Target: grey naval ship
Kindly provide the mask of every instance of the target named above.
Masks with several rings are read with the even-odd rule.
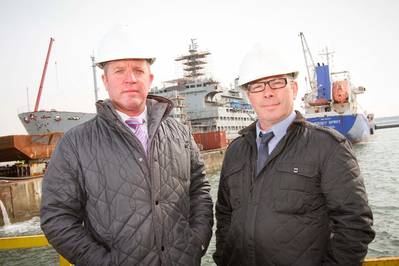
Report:
[[[59,111],[53,110],[47,111],[41,110],[43,111],[27,112],[18,114],[18,116],[25,128],[29,135],[34,135],[45,134],[55,132],[65,132],[71,128],[87,121],[94,117],[96,113],[73,112],[63,111]]]
[[[164,82],[162,87],[153,87],[150,93],[168,98],[174,102],[175,106],[174,110],[171,115],[182,122],[188,124],[191,128],[193,133],[200,133],[224,131],[228,140],[230,140],[238,136],[238,131],[255,121],[256,116],[252,108],[237,85],[237,79],[233,87],[229,88],[224,87],[217,81],[205,75],[205,70],[207,63],[207,58],[211,53],[208,51],[200,51],[194,38],[192,39],[187,53],[175,59],[175,61],[181,62],[183,66],[184,74],[182,78],[171,80]]]

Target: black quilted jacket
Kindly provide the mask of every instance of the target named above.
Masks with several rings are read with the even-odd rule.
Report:
[[[149,130],[149,153],[147,158],[139,141],[118,118],[110,101],[97,102],[97,117],[67,132],[61,140],[53,154],[43,181],[41,217],[41,227],[53,247],[73,264],[82,265],[198,265],[211,237],[213,220],[210,186],[204,174],[204,165],[196,145],[186,127],[167,116],[172,106],[171,102],[161,97],[149,96],[147,103]]]
[[[360,265],[367,252],[367,245],[374,239],[374,232],[371,227],[372,223],[372,214],[367,201],[366,192],[358,165],[349,142],[341,135],[332,130],[307,123],[298,112],[296,119],[287,131],[286,135],[279,143],[269,157],[263,170],[255,177],[257,150],[255,139],[255,123],[243,130],[242,135],[229,146],[222,169],[216,209],[217,226],[216,237],[216,251],[214,258],[218,265],[306,266],[337,265],[347,266]]]

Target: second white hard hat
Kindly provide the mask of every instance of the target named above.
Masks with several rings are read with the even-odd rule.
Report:
[[[139,36],[135,40],[132,36],[136,33],[126,25],[116,25],[104,36],[100,42],[97,53],[95,57],[96,64],[99,68],[103,68],[105,63],[111,61],[125,59],[144,59],[148,60],[151,64],[155,61],[155,57],[149,45],[146,45],[146,40]]]
[[[283,75],[285,74],[292,75],[295,79],[299,73],[290,61],[284,58],[283,54],[278,54],[272,50],[267,50],[260,44],[256,44],[244,57],[239,68],[239,73],[238,86],[243,87],[253,81],[263,78],[278,75]]]

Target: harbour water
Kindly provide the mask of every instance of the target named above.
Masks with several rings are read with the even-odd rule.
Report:
[[[356,144],[354,147],[364,179],[370,203],[374,216],[374,228],[376,232],[376,238],[369,246],[368,257],[391,256],[399,256],[399,128],[384,129],[377,130],[368,142]],[[41,249],[0,251],[0,265],[7,265],[11,266],[20,265],[57,265],[57,256],[54,250],[47,248],[39,248]],[[37,234],[41,233],[39,226],[39,218],[36,217],[31,220],[26,222],[0,227],[0,236],[7,236]],[[212,254],[216,248],[213,237],[207,253],[203,259],[202,264],[207,266],[214,265],[212,258]],[[219,177],[219,173],[217,172],[208,176],[212,186],[212,197],[216,200],[217,189]]]

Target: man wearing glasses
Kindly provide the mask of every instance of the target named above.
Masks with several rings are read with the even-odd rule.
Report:
[[[301,265],[305,266],[336,265],[360,265],[367,253],[367,246],[373,239],[375,234],[372,228],[372,215],[359,167],[349,142],[336,131],[306,122],[299,112],[294,111],[293,106],[298,90],[296,79],[298,72],[292,69],[276,53],[268,54],[260,47],[256,47],[244,57],[240,70],[239,84],[246,94],[257,115],[258,120],[240,132],[240,136],[230,144],[225,156],[221,173],[216,210],[217,221],[215,262],[219,265]]]

